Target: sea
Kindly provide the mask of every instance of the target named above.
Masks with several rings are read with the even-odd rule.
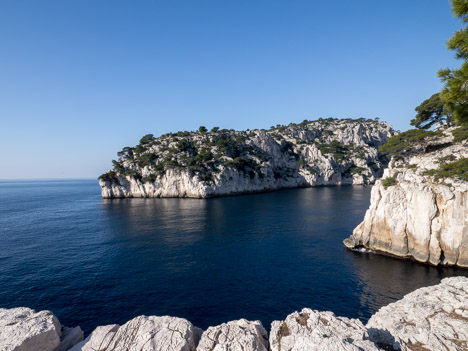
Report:
[[[122,324],[138,315],[167,315],[185,318],[202,329],[237,319],[260,320],[268,331],[273,320],[282,320],[289,314],[305,307],[333,311],[336,315],[357,318],[364,322],[381,307],[397,300],[417,288],[437,284],[445,277],[461,275],[468,276],[468,269],[434,267],[376,254],[351,251],[345,248],[342,242],[362,220],[369,205],[371,187],[343,186],[296,189],[257,194],[207,199],[160,198],[142,199],[102,199],[97,180],[0,181],[0,309],[24,306],[39,310],[51,310],[65,326],[80,326],[88,334],[98,325]]]

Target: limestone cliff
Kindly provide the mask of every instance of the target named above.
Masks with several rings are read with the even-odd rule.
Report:
[[[118,153],[119,159],[113,162],[115,168],[99,177],[103,198],[140,197],[187,197],[202,198],[226,195],[266,191],[278,189],[326,185],[357,184],[372,184],[382,173],[387,162],[376,149],[395,133],[390,125],[375,120],[353,119],[340,120],[332,118],[274,127],[268,130],[249,130],[245,131],[221,130],[213,128],[210,132],[201,127],[199,132],[182,132],[166,134],[158,138],[148,135],[142,138],[139,145],[132,148],[127,147]]]
[[[402,257],[412,257],[418,261],[435,265],[455,265],[468,268],[468,140],[454,140],[454,136],[461,136],[460,129],[442,131],[430,140],[425,140],[412,150],[404,147],[405,151],[396,155],[392,160],[382,179],[377,181],[372,190],[370,207],[367,211],[363,222],[358,225],[351,236],[343,242],[349,249],[362,247]]]

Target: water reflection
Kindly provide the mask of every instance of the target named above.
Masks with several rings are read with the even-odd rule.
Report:
[[[404,260],[392,257],[378,255],[374,253],[361,253],[348,251],[347,254],[353,256],[353,263],[356,275],[359,279],[362,286],[362,293],[360,297],[360,303],[363,311],[367,309],[375,310],[399,299],[403,296],[421,287],[438,284],[443,278],[453,276],[461,275],[468,276],[468,271],[463,269],[451,267],[434,267],[427,265],[423,265],[411,260]]]
[[[262,194],[211,199],[137,199],[101,200],[96,181],[72,183],[41,183],[24,186],[0,186],[0,244],[3,250],[0,255],[0,307],[28,306],[38,309],[51,309],[65,325],[79,325],[88,333],[98,325],[122,323],[139,314],[180,316],[203,328],[239,318],[260,319],[268,329],[272,321],[304,307],[333,311],[338,315],[366,319],[380,307],[419,287],[437,283],[442,277],[461,274],[468,275],[468,270],[437,269],[386,257],[351,252],[344,249],[342,242],[362,219],[369,204],[370,188],[347,186],[288,190]]]

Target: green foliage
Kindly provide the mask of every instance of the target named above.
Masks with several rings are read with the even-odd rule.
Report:
[[[396,172],[393,176],[382,179],[382,184],[385,189],[386,189],[390,186],[393,186],[397,184],[397,178],[399,174],[399,172]]]
[[[147,150],[146,147],[145,147],[141,145],[137,145],[134,149],[134,151],[136,154],[140,154]]]
[[[327,154],[331,154],[337,160],[335,161],[341,162],[345,159],[349,152],[349,148],[336,140],[334,140],[328,144],[319,144],[317,145],[319,149],[323,155]]]
[[[179,137],[185,137],[190,136],[190,132],[186,131],[180,131],[175,134]]]
[[[213,159],[213,155],[210,150],[206,148],[202,148],[195,158],[195,162],[206,162],[212,159]]]
[[[182,139],[177,142],[177,147],[179,151],[185,151],[190,147],[190,143],[185,139]]]
[[[153,134],[148,134],[144,136],[140,139],[140,145],[144,145],[149,143],[154,140],[154,138]]]
[[[439,131],[428,131],[420,129],[412,129],[407,131],[393,136],[388,139],[386,144],[379,147],[379,151],[386,154],[400,155],[406,152],[410,152],[416,150],[420,145],[426,145],[430,141],[442,136],[444,134]]]
[[[458,143],[468,139],[468,126],[462,126],[452,131],[452,135],[454,136],[454,142]]]
[[[451,70],[447,68],[439,70],[438,74],[444,84],[445,84],[441,92],[441,97],[445,104],[446,109],[453,114],[454,122],[459,125],[468,125],[468,59],[468,27],[466,26],[453,34],[447,43],[449,49],[455,51],[455,57],[463,61],[460,68]],[[451,0],[453,14],[457,17],[461,19],[464,24],[468,23],[468,0]]]
[[[219,131],[219,127],[213,127],[211,130],[212,133],[215,133]]]
[[[468,158],[461,158],[457,161],[442,164],[438,169],[425,171],[424,174],[432,176],[437,179],[444,178],[456,178],[460,179],[464,181],[468,181]]]
[[[144,167],[149,165],[154,162],[157,158],[157,155],[153,153],[143,153],[138,160],[138,163],[140,167]]]
[[[357,174],[361,174],[367,172],[367,169],[362,167],[359,167],[354,165],[350,167],[349,171],[352,175]]]
[[[108,181],[113,181],[117,179],[117,175],[116,172],[112,171],[109,171],[103,174],[98,177],[99,180]]]
[[[199,132],[202,133],[206,133],[208,131],[206,127],[204,126],[200,126],[199,128]]]
[[[112,160],[112,163],[114,167],[114,171],[118,173],[121,173],[125,171],[125,169],[118,161],[114,160]]]
[[[214,182],[213,174],[211,172],[207,172],[202,175],[202,180],[206,182]]]
[[[427,129],[431,127],[435,124],[440,123],[446,121],[450,121],[450,114],[445,108],[444,103],[441,99],[439,93],[437,93],[432,95],[429,99],[424,100],[415,110],[417,113],[415,118],[411,120],[410,124],[418,128],[423,129]]]

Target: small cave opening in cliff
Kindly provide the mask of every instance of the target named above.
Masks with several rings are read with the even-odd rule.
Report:
[[[440,262],[441,263],[443,263],[445,260],[445,254],[443,250],[441,248],[440,258],[439,256]]]

